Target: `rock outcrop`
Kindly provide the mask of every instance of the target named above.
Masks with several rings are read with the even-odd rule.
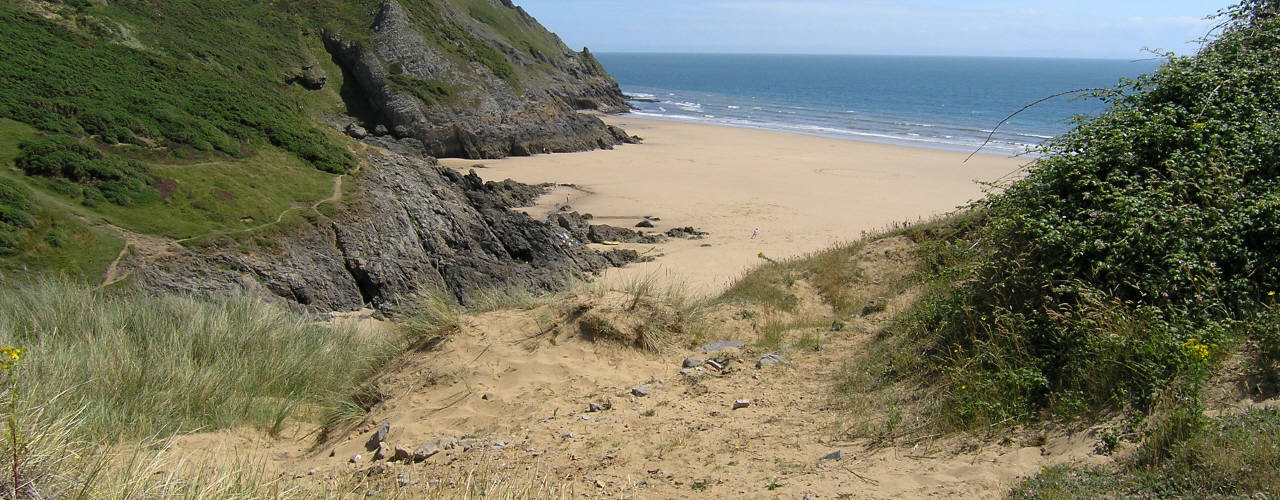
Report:
[[[543,189],[511,182],[483,182],[474,172],[466,175],[436,166],[433,162],[389,152],[371,153],[364,170],[351,180],[357,184],[359,200],[331,218],[322,217],[296,235],[282,239],[276,251],[248,252],[238,249],[183,251],[138,266],[142,283],[150,288],[216,295],[239,289],[264,289],[287,300],[318,310],[354,310],[366,306],[387,307],[425,285],[443,285],[465,303],[472,292],[489,287],[519,286],[535,290],[560,290],[570,276],[581,276],[638,259],[634,251],[619,251],[603,254],[558,238],[557,229],[508,208],[531,202]]]
[[[397,0],[383,0],[368,32],[350,33],[330,30],[323,33],[325,46],[344,73],[344,97],[363,128],[421,142],[424,152],[437,157],[490,158],[605,148],[637,139],[578,110],[620,112],[629,109],[617,84],[587,50],[573,52],[520,8],[503,1],[489,6],[517,22],[522,33],[534,38],[515,40],[509,32],[501,32],[469,14],[457,12],[448,7],[411,9]],[[557,53],[545,53],[551,46]],[[436,25],[425,23],[428,16]]]

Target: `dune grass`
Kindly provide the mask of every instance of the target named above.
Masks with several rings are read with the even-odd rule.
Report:
[[[67,281],[47,280],[0,287],[0,344],[27,348],[17,389],[22,401],[47,401],[52,413],[80,415],[79,431],[101,442],[249,425],[275,432],[287,418],[312,419],[345,397],[398,347],[387,339],[372,338],[350,328],[317,324],[314,316],[292,312],[259,298],[236,296],[206,300],[196,298],[125,293],[112,294]]]

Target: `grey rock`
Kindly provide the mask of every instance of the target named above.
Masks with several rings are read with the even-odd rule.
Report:
[[[842,450],[836,450],[822,457],[822,460],[841,460],[844,455]]]
[[[732,409],[736,410],[737,409],[750,407],[751,403],[751,399],[742,399],[740,400],[735,400],[732,405]]]
[[[370,437],[366,443],[366,450],[371,451],[378,450],[380,445],[387,439],[390,429],[390,422],[384,422]]]
[[[742,341],[730,340],[722,340],[720,341],[715,341],[708,344],[701,349],[702,352],[710,353],[723,351],[727,349],[740,349],[745,347],[746,343]]]
[[[635,225],[635,227],[644,228],[653,228],[654,226],[651,221],[646,220],[642,220]]]
[[[394,452],[391,446],[385,442],[380,442],[373,456],[373,460],[384,460],[392,457]]]
[[[724,370],[725,364],[717,360],[707,360],[706,365],[718,371]]]
[[[362,460],[362,456],[359,454],[354,454],[349,460],[350,463],[358,463]]]
[[[399,461],[408,461],[412,459],[413,455],[412,451],[403,447],[397,446],[393,448],[392,460]]]
[[[693,358],[686,358],[682,363],[682,368],[695,368],[701,366],[703,363],[703,361]]]
[[[368,136],[368,131],[363,127],[355,123],[352,123],[347,126],[345,130],[346,134],[354,138],[358,139],[362,139]]]
[[[374,127],[374,134],[378,136],[385,136],[389,134],[389,130],[384,124],[379,124]]]
[[[441,447],[434,441],[430,441],[422,444],[413,451],[411,460],[415,462],[425,460],[437,454],[442,451]]]
[[[791,363],[776,353],[771,353],[763,356],[756,362],[756,368],[763,368],[767,366],[780,365],[789,365]]]
[[[631,390],[631,394],[637,397],[644,397],[649,395],[652,390],[652,384],[645,384],[640,386],[636,387]]]
[[[837,331],[841,331],[845,328],[845,323],[839,320],[834,320],[830,327],[830,331],[836,332]]]

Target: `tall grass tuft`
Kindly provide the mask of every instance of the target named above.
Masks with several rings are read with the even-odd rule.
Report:
[[[113,294],[67,281],[47,280],[0,287],[0,345],[21,345],[29,350],[17,391],[24,401],[48,401],[46,411],[52,414],[79,414],[79,431],[99,442],[250,425],[269,429],[290,417],[311,418],[311,411],[335,405],[398,349],[395,343],[349,327],[319,324],[314,316],[292,312],[256,297],[236,296],[206,300],[174,296],[155,296],[136,293]]]

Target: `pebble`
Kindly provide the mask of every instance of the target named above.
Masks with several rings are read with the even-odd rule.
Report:
[[[366,450],[373,451],[377,450],[379,445],[387,439],[390,429],[390,422],[384,422],[370,437],[366,444]]]
[[[724,369],[724,365],[716,360],[706,360],[706,365],[714,369],[721,371]]]
[[[491,400],[491,395],[488,393],[486,393],[482,395],[482,399],[487,401],[490,400]]]
[[[402,461],[406,461],[412,459],[412,453],[409,449],[402,447],[396,446],[393,451],[393,460]]]
[[[637,397],[643,397],[648,396],[652,389],[652,384],[645,384],[640,386],[636,387],[631,390],[631,394]]]
[[[834,320],[831,326],[830,330],[834,332],[843,330],[845,326],[844,322],[838,320]]]
[[[756,368],[762,368],[766,366],[777,365],[790,365],[790,362],[783,358],[778,353],[771,353],[763,356],[756,364]]]
[[[425,442],[413,451],[412,458],[413,461],[420,461],[425,460],[439,453],[442,449],[434,442]]]
[[[392,447],[385,442],[380,442],[376,451],[373,456],[373,460],[382,460],[390,457],[394,454]]]
[[[685,358],[682,364],[682,368],[695,368],[702,365],[703,363],[702,361],[694,358]]]
[[[588,415],[585,414],[581,415],[581,419],[585,421],[585,420],[589,420],[592,418]]]
[[[356,454],[350,458],[349,461],[351,463],[358,463],[361,461],[362,457],[360,454]]]
[[[837,450],[822,457],[823,460],[841,460],[843,457],[843,450]]]
[[[500,450],[504,448],[511,443],[509,441],[498,441],[500,442],[495,442],[489,447],[493,450]]]
[[[742,399],[740,400],[735,400],[732,405],[732,409],[737,409],[749,407],[751,404],[751,399]]]

